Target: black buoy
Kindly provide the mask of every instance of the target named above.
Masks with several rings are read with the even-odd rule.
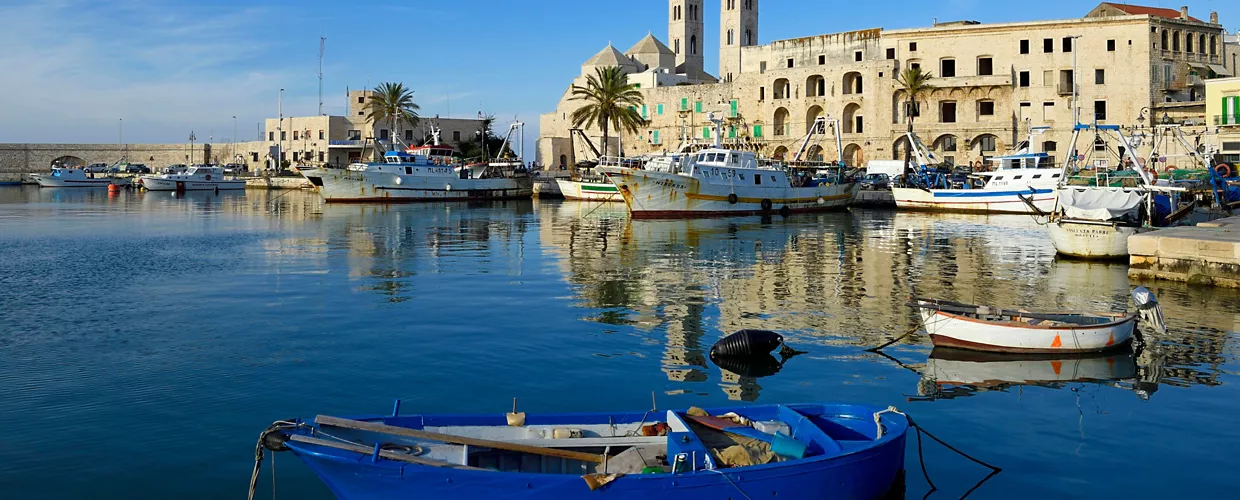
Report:
[[[721,339],[711,347],[709,355],[712,359],[728,357],[746,357],[767,354],[784,344],[783,336],[773,331],[763,330],[756,330],[744,329],[736,332]]]

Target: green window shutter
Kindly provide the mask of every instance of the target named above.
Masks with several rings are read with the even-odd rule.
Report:
[[[663,104],[658,104],[656,107],[656,114],[658,115],[662,115],[663,113]]]
[[[652,134],[652,139],[654,144],[659,145],[657,144],[661,144],[660,137],[660,133],[658,130],[654,130]]]
[[[686,111],[689,109],[688,106],[688,98],[687,97],[681,99],[681,105],[680,107],[681,111]]]
[[[647,119],[648,117],[647,111],[647,107],[646,105],[642,105],[641,110],[641,115],[643,119]]]
[[[763,130],[762,125],[754,125],[753,130],[753,135],[755,138],[759,138],[763,137]]]
[[[730,126],[729,128],[729,132],[728,137],[732,139],[736,138],[736,127],[734,126]]]
[[[704,127],[703,130],[703,138],[707,139],[711,139],[710,128],[708,127]]]
[[[738,104],[739,104],[737,100],[730,100],[730,117],[733,118],[737,117],[738,113]]]
[[[696,103],[695,101],[695,112],[700,113],[702,112],[702,103],[701,101],[697,101]]]

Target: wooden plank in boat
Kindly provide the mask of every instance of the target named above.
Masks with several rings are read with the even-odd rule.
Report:
[[[524,445],[508,442],[474,438],[423,431],[377,423],[360,421],[320,415],[316,417],[315,423],[321,425],[374,432],[455,444],[475,446],[576,460],[593,463],[604,463],[604,455],[591,454],[558,449]]]
[[[391,460],[436,467],[485,471],[490,470],[438,460],[424,458],[386,450],[380,450],[380,457]],[[288,439],[291,441],[339,449],[369,455],[373,454],[373,448],[359,445],[328,440],[297,434],[291,434]]]

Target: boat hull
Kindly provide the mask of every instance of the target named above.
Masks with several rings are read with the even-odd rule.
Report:
[[[246,182],[242,180],[224,180],[216,181],[194,180],[178,180],[162,179],[151,177],[143,177],[141,180],[142,186],[149,191],[204,191],[227,190],[244,190],[246,187]]]
[[[390,203],[413,202],[496,200],[530,198],[533,193],[533,180],[527,177],[512,178],[470,179],[442,176],[399,175],[385,172],[366,172],[341,169],[309,169],[302,172],[326,202],[367,202]]]
[[[937,189],[925,190],[917,188],[893,188],[892,193],[897,207],[901,209],[965,213],[1006,214],[1030,214],[1037,213],[1020,197],[1031,198],[1033,204],[1044,213],[1053,211],[1058,195],[1050,188],[1028,189],[1023,191],[975,189]]]
[[[766,498],[817,499],[826,498],[859,499],[882,498],[900,484],[904,469],[905,436],[908,424],[903,417],[889,413],[880,416],[886,433],[874,440],[876,413],[882,409],[855,405],[787,405],[813,419],[830,420],[838,431],[866,444],[862,447],[845,449],[842,454],[811,456],[804,459],[733,468],[688,470],[678,473],[626,474],[592,492],[579,473],[529,473],[458,469],[405,463],[382,459],[373,461],[370,455],[289,441],[288,447],[314,471],[338,498],[357,500],[405,498],[514,499],[600,499],[627,498],[681,500],[736,498]],[[636,422],[651,414],[642,412],[613,415],[590,415],[592,421],[622,425]],[[746,416],[763,411],[762,406],[706,410],[715,416],[732,410]],[[441,421],[449,417],[427,416],[413,417],[420,421]],[[545,422],[551,416],[529,416]],[[839,424],[835,416],[847,419],[847,424]],[[777,411],[775,406],[767,406],[768,411]]]
[[[1101,352],[1126,346],[1132,339],[1137,321],[1137,314],[1115,315],[1114,321],[1091,325],[1053,326],[1019,325],[1015,322],[989,321],[922,307],[920,312],[924,326],[935,346],[980,351],[1014,353],[1078,353]]]
[[[666,218],[724,216],[807,212],[845,209],[851,202],[857,190],[857,183],[825,184],[809,187],[732,185],[706,183],[692,177],[673,173],[614,167],[602,167],[598,170],[606,174],[618,188],[633,218]]]
[[[1084,259],[1123,259],[1129,257],[1128,246],[1128,237],[1144,231],[1142,228],[1089,221],[1076,221],[1069,219],[1062,219],[1047,226],[1051,242],[1060,255]]]
[[[591,201],[609,201],[620,202],[624,201],[617,186],[609,182],[592,182],[576,181],[565,179],[556,179],[556,183],[565,199]]]
[[[107,178],[85,179],[63,179],[55,177],[37,174],[30,175],[35,179],[39,186],[50,188],[97,188],[106,187],[113,184],[122,185],[128,185],[128,179]]]

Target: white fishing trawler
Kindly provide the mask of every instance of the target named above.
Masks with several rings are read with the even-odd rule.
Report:
[[[210,165],[194,165],[179,173],[172,173],[140,176],[139,183],[146,189],[150,191],[205,191],[244,190],[246,186],[246,181],[237,179],[225,179],[224,169],[218,166]]]
[[[1046,131],[1047,127],[1031,127],[1028,139],[1007,155],[986,159],[996,164],[992,172],[955,173],[951,167],[939,167],[941,160],[930,151],[914,133],[906,133],[917,166],[912,175],[904,180],[904,187],[894,187],[892,191],[897,207],[907,209],[970,213],[1006,213],[1031,214],[1052,211],[1056,199],[1055,190],[1062,176],[1062,171],[1052,163],[1048,154],[1034,151],[1033,135]]]
[[[131,182],[128,178],[105,177],[101,176],[96,178],[93,174],[87,174],[85,170],[65,167],[54,167],[50,173],[33,173],[29,175],[42,187],[56,188],[83,187],[106,187],[113,184],[125,186]]]
[[[533,182],[521,161],[488,161],[466,164],[452,156],[453,147],[439,144],[439,129],[432,129],[432,144],[384,153],[383,162],[355,163],[345,168],[314,168],[301,171],[326,202],[400,202],[513,199],[531,197],[533,190]]]
[[[795,169],[761,160],[755,152],[722,148],[719,144],[723,121],[710,114],[710,120],[715,124],[714,145],[683,157],[657,157],[646,164],[644,168],[634,168],[606,161],[597,168],[618,187],[632,216],[638,218],[716,216],[778,213],[785,216],[794,212],[816,211],[845,208],[853,197],[858,186],[838,169],[831,177],[815,176],[817,170]]]

